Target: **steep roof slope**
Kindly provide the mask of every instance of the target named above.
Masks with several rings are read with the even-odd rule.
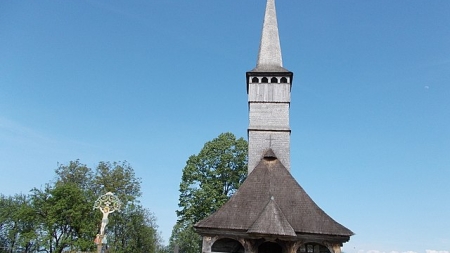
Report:
[[[269,150],[264,157],[233,196],[221,208],[211,215],[195,225],[196,228],[206,228],[224,230],[234,230],[245,231],[249,234],[261,234],[293,236],[297,233],[333,235],[344,236],[350,236],[354,233],[334,220],[318,207],[282,164],[275,156],[272,150]]]

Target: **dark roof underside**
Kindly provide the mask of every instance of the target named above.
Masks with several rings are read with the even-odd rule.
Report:
[[[274,65],[258,65],[258,66],[250,71],[247,72],[252,73],[269,73],[273,72],[280,73],[291,73],[291,72],[283,67]]]
[[[350,236],[354,233],[335,221],[316,205],[308,195],[276,157],[272,156],[265,156],[252,172],[234,195],[217,211],[195,225],[196,228],[201,229],[238,230],[245,231],[249,234],[261,234],[295,236],[295,233],[317,234],[341,236]]]

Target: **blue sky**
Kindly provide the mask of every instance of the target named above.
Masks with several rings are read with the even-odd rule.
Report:
[[[52,180],[58,164],[77,159],[94,168],[99,161],[128,161],[142,180],[142,203],[155,214],[162,236],[167,242],[175,221],[181,172],[189,156],[199,152],[204,143],[227,131],[246,138],[248,119],[245,72],[255,67],[265,5],[265,1],[172,0],[158,1],[73,0],[69,1],[0,1],[0,169],[2,177],[0,193],[8,195],[27,192]],[[342,249],[347,253],[415,252],[420,253],[450,253],[450,1],[383,0],[373,1],[319,1],[277,0],[277,11],[284,66],[294,72],[291,109],[291,173],[322,209],[356,234]]]

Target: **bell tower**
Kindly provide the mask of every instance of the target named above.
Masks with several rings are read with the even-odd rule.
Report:
[[[256,68],[246,73],[249,114],[248,138],[249,142],[248,155],[248,175],[254,169],[268,149],[272,149],[275,154],[285,167],[290,171],[290,136],[289,113],[291,92],[293,73],[283,68],[275,5],[274,0],[268,0],[265,13],[259,51]]]

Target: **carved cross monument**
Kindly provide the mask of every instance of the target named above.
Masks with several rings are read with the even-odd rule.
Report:
[[[94,209],[99,209],[103,215],[101,223],[100,232],[96,237],[95,242],[97,245],[97,251],[98,253],[102,252],[102,249],[107,243],[105,232],[106,225],[109,223],[108,216],[109,214],[120,210],[122,204],[118,197],[112,193],[108,192],[97,199],[94,204]]]

